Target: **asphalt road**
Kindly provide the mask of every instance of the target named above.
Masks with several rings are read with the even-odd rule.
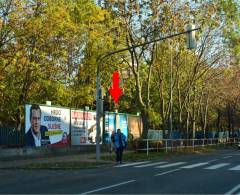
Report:
[[[215,153],[207,154],[199,154],[168,158],[157,161],[143,162],[138,162],[137,164],[125,163],[123,165],[101,168],[74,170],[58,170],[54,171],[48,170],[0,170],[0,193],[3,194],[79,194],[166,194],[240,194],[240,150],[223,150]]]

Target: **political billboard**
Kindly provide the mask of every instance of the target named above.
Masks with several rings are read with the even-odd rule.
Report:
[[[25,107],[25,146],[34,146],[38,147],[45,146],[64,146],[70,143],[69,141],[70,125],[70,109],[66,108],[61,108],[57,107],[40,105],[36,104],[26,104]]]
[[[71,144],[74,145],[97,144],[96,143],[96,134],[97,136],[96,127],[96,112],[92,111],[72,110],[71,111]],[[102,120],[101,118],[100,125],[100,141],[101,143],[102,133]]]

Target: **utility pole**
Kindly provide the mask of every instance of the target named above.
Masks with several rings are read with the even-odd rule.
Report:
[[[172,119],[173,115],[173,59],[172,48],[172,44],[170,40],[170,53],[171,51],[170,58],[170,108],[169,112],[170,111],[169,115],[170,127],[170,132],[171,146],[173,149],[173,117]]]

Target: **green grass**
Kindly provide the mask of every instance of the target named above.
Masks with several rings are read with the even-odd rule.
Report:
[[[23,169],[51,169],[56,170],[61,169],[78,169],[95,168],[108,166],[112,164],[111,162],[81,162],[73,161],[71,162],[61,162],[43,163],[31,163],[33,164],[25,165],[20,167],[16,167],[14,168]]]

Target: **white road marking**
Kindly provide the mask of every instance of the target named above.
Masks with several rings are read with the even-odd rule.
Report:
[[[170,173],[175,172],[179,170],[182,170],[180,169],[175,169],[173,170],[161,173],[154,175],[155,176],[159,176],[164,175]]]
[[[209,170],[217,169],[228,165],[231,163],[220,163],[215,165],[214,165],[204,168],[205,169],[211,169]]]
[[[130,180],[128,181],[116,184],[109,186],[103,187],[93,190],[89,191],[79,194],[80,195],[88,194],[100,191],[107,189],[112,188],[123,185],[137,181],[135,180]]]
[[[143,165],[134,166],[134,167],[139,168],[153,166],[163,164],[168,163],[166,162],[154,162],[156,163],[152,163]]]
[[[209,163],[213,162],[218,161],[218,159],[214,159],[206,162]]]
[[[144,161],[140,162],[130,163],[117,165],[114,167],[125,167],[130,166],[143,164],[151,162],[152,161]]]
[[[240,154],[233,153],[231,154],[227,154],[229,155],[236,156],[240,156]]]
[[[240,184],[239,184],[232,189],[224,194],[224,195],[228,195],[237,194],[235,193],[239,188],[240,190]],[[240,194],[239,192],[238,194]]]
[[[235,170],[239,171],[240,169],[240,165],[236,166],[228,170]]]
[[[227,156],[223,157],[223,159],[225,159],[233,157],[234,156]]]
[[[178,163],[173,163],[165,165],[163,165],[155,167],[156,168],[166,168],[179,165],[185,164],[187,162],[176,162]]]
[[[189,169],[201,166],[208,164],[208,162],[204,163],[198,163],[194,164],[181,167],[181,168],[188,169]]]

